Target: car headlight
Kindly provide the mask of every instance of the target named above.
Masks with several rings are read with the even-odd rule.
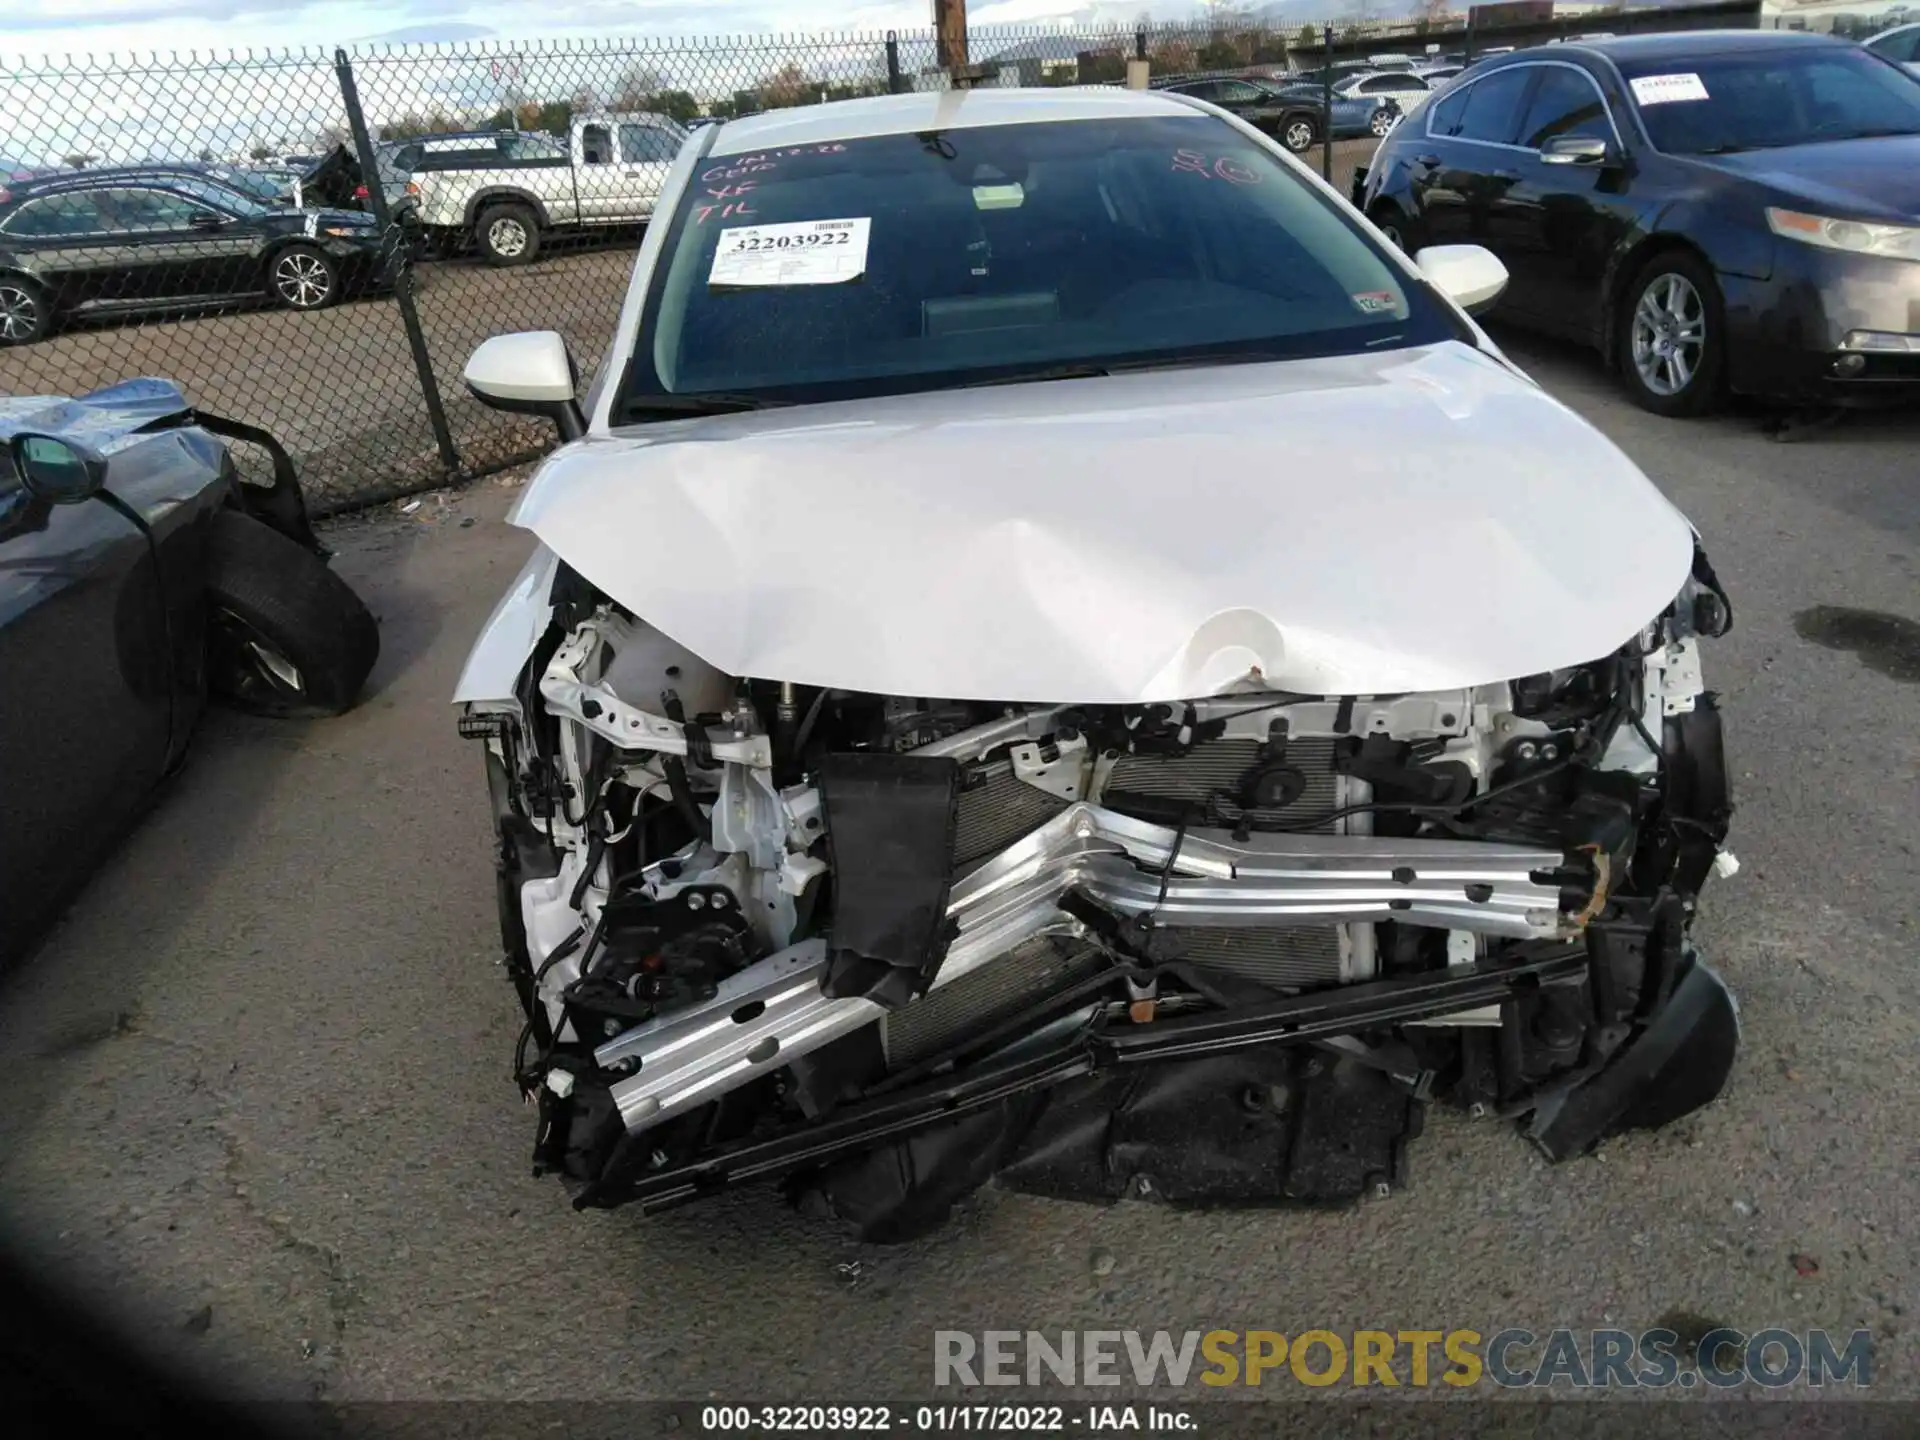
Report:
[[[355,238],[368,234],[367,231],[350,227],[322,227],[320,234],[331,237],[344,238]]]
[[[1769,227],[1777,235],[1836,250],[1920,261],[1920,228],[1826,217],[1769,206],[1766,212]]]

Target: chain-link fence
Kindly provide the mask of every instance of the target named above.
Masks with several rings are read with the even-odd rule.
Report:
[[[483,472],[537,454],[553,442],[549,426],[481,408],[458,379],[471,348],[493,333],[558,329],[589,373],[608,346],[637,246],[672,157],[690,128],[745,114],[869,95],[947,87],[951,63],[930,31],[866,34],[406,48],[127,61],[53,60],[0,71],[0,393],[73,395],[140,374],[174,378],[201,407],[274,431],[300,464],[311,505],[322,513]],[[1201,23],[1101,29],[976,29],[968,36],[970,84],[1035,86],[1125,84],[1136,60],[1153,73],[1286,74],[1312,33]]]

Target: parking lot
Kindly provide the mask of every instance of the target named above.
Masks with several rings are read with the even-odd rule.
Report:
[[[326,512],[433,484],[445,475],[399,310],[389,298],[372,296],[306,314],[262,307],[125,322],[84,321],[31,346],[0,349],[0,394],[76,394],[138,375],[178,377],[202,408],[273,430],[301,465],[311,505]],[[545,426],[483,409],[465,390],[459,376],[472,349],[491,334],[520,329],[555,329],[565,335],[584,371],[592,369],[610,339],[632,264],[633,238],[619,236],[550,251],[530,266],[495,269],[471,256],[417,266],[417,310],[463,472],[474,473],[538,451],[548,438]],[[1375,149],[1373,140],[1350,140],[1333,146],[1332,183],[1345,195],[1354,170]],[[1302,157],[1318,170],[1321,151]]]
[[[240,1393],[293,1397],[875,1399],[928,1393],[934,1328],[1448,1328],[1765,1325],[1876,1333],[1875,1396],[1919,1398],[1920,1217],[1911,1097],[1920,1092],[1920,873],[1911,818],[1920,812],[1919,658],[1887,627],[1851,639],[1809,612],[1839,606],[1920,619],[1920,418],[1863,415],[1794,445],[1769,441],[1753,412],[1688,424],[1632,410],[1590,356],[1503,333],[1497,337],[1558,396],[1604,429],[1697,523],[1735,603],[1736,629],[1706,654],[1726,711],[1741,873],[1708,889],[1699,937],[1742,1001],[1745,1043],[1729,1094],[1666,1132],[1612,1142],[1595,1157],[1549,1168],[1500,1122],[1431,1113],[1405,1191],[1347,1212],[1178,1213],[1140,1202],[1103,1210],[986,1191],[936,1238],[899,1249],[858,1248],[757,1190],[665,1215],[572,1212],[559,1185],[527,1175],[533,1112],[517,1107],[508,1067],[519,1015],[496,958],[493,884],[480,762],[446,705],[467,645],[528,546],[503,522],[514,477],[337,523],[338,564],[381,615],[385,648],[369,700],[342,720],[298,726],[212,715],[189,767],[0,1000],[0,1203],[10,1242],[171,1358]],[[313,319],[262,314],[218,323],[279,331]],[[369,356],[369,376],[405,366],[405,349]]]

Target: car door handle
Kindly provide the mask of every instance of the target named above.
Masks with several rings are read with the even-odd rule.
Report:
[[[1504,170],[1492,172],[1492,178],[1511,183],[1518,183],[1522,178],[1518,171]]]
[[[1442,162],[1440,156],[1428,154],[1415,157],[1414,162],[1417,165],[1428,168],[1438,167]]]

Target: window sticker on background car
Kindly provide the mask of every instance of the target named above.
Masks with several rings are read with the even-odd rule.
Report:
[[[710,286],[766,287],[845,283],[864,274],[870,226],[870,216],[729,228],[720,232],[708,281]]]
[[[1358,309],[1369,314],[1390,312],[1397,309],[1397,299],[1391,291],[1354,292],[1350,298]]]
[[[1636,101],[1643,106],[1680,101],[1695,101],[1709,99],[1708,92],[1697,73],[1678,73],[1638,77],[1630,82]]]

